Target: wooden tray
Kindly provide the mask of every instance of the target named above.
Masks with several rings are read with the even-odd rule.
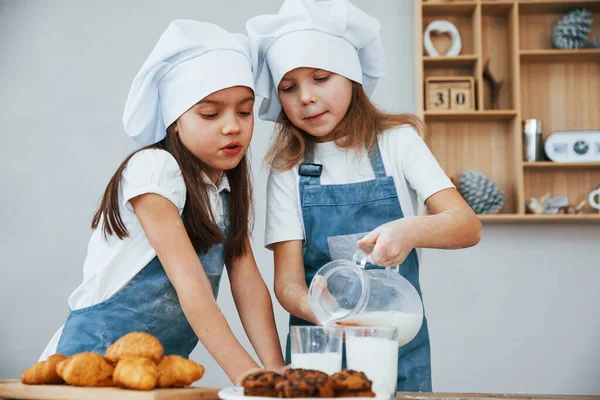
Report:
[[[217,400],[219,388],[196,387],[165,389],[157,389],[150,391],[136,391],[110,387],[111,388],[91,388],[77,387],[66,385],[25,385],[17,380],[0,380],[0,398],[19,399],[64,400],[103,400],[108,399],[131,400],[175,399],[190,400]]]

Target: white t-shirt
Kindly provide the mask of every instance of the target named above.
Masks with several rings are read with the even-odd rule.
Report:
[[[122,240],[113,235],[105,239],[101,222],[98,229],[94,230],[88,244],[88,251],[83,267],[83,283],[69,296],[68,303],[70,310],[75,310],[89,307],[107,300],[128,282],[155,257],[156,253],[149,241],[130,203],[130,199],[143,194],[152,193],[160,195],[169,200],[177,207],[181,216],[185,205],[187,191],[180,167],[173,156],[166,151],[158,149],[148,149],[136,153],[129,161],[122,174],[119,196],[119,206],[121,217],[129,235]],[[216,186],[206,175],[204,179],[208,184],[210,200],[213,214],[219,223],[223,217],[223,207],[220,194],[223,190],[230,190],[227,178],[223,173]],[[62,331],[62,326],[51,340],[39,360],[43,360],[55,353]]]
[[[378,136],[379,148],[387,175],[393,176],[400,203],[404,216],[418,216],[419,208],[418,198],[424,201],[437,192],[454,186],[414,128],[405,125],[385,131]],[[265,247],[270,248],[273,243],[292,240],[304,240],[305,236],[299,192],[299,182],[298,165],[290,170],[283,172],[270,171],[267,187],[267,211],[265,231]],[[314,163],[322,164],[323,168],[320,180],[322,185],[357,183],[374,179],[375,176],[367,153],[341,149],[332,142],[315,144]]]

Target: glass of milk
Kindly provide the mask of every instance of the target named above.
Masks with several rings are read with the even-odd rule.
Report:
[[[325,327],[317,326],[293,326],[290,328],[291,350],[291,358],[292,368],[300,368],[318,370],[328,374],[332,374],[341,371],[342,363],[343,328],[332,326]]]
[[[346,350],[347,368],[350,369],[364,372],[369,379],[373,382],[373,390],[378,398],[393,399],[396,393],[397,381],[398,351],[398,330],[394,327],[345,327],[346,343]]]

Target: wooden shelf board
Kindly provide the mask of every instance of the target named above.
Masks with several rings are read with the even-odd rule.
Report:
[[[585,49],[571,50],[549,49],[542,50],[520,50],[520,56],[521,62],[541,62],[545,63],[550,62],[590,61],[596,60],[600,61],[600,49]]]
[[[527,169],[567,169],[565,168],[574,169],[583,169],[600,168],[600,162],[560,162],[542,161],[540,162],[524,162],[523,167]]]
[[[424,56],[423,59],[424,67],[426,68],[430,67],[435,68],[451,68],[472,67],[478,61],[478,57],[474,55],[460,55],[453,57],[444,57],[446,56],[438,57]]]
[[[480,215],[479,217],[482,223],[559,223],[600,223],[600,214],[583,214],[579,215],[575,214],[566,214],[548,215],[544,214],[540,215],[532,214],[506,214],[484,215]]]
[[[457,112],[453,111],[425,111],[424,116],[426,120],[431,121],[508,121],[514,119],[518,113],[514,110],[485,110],[483,111]]]
[[[518,0],[519,10],[522,13],[539,13],[558,12],[569,11],[576,8],[585,7],[593,9],[598,9],[600,6],[600,1],[596,0],[578,0],[574,1],[564,0]]]
[[[471,14],[476,8],[478,4],[474,1],[453,1],[455,2],[439,3],[423,3],[422,8],[423,16],[455,15],[460,15]]]

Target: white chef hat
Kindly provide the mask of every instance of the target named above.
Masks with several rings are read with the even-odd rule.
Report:
[[[385,74],[385,56],[379,33],[380,27],[378,20],[364,13],[347,0],[285,0],[278,14],[257,16],[249,20],[246,26],[250,42],[256,89],[256,93],[264,98],[258,114],[262,119],[275,121],[281,110],[281,106],[277,94],[277,88],[283,76],[289,71],[299,67],[309,67],[323,69],[336,73],[361,84],[368,95],[372,94],[378,79]]]
[[[196,103],[213,92],[233,86],[245,86],[254,89],[248,38],[244,35],[230,33],[218,26],[209,23],[190,20],[174,20],[160,37],[156,45],[133,81],[125,107],[123,121],[126,133],[142,146],[152,145],[166,137],[166,128]]]

